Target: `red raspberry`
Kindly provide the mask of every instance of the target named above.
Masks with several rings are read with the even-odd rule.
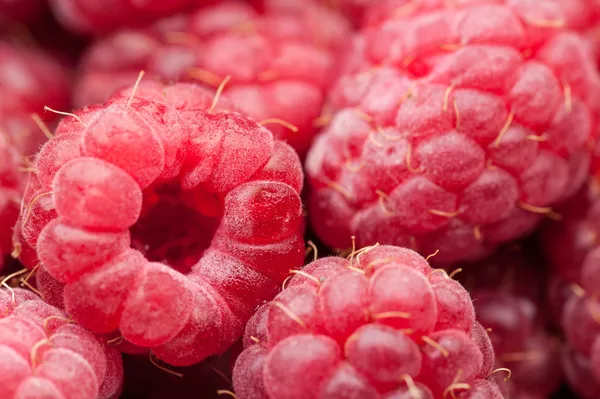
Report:
[[[53,303],[64,289],[64,307],[81,325],[96,333],[108,333],[118,330],[132,344],[151,349],[156,356],[172,365],[188,365],[225,350],[241,335],[244,324],[258,304],[273,297],[290,269],[300,266],[304,256],[302,204],[299,195],[302,185],[301,165],[292,147],[274,139],[266,128],[236,113],[215,107],[218,96],[197,86],[182,83],[171,86],[148,83],[115,94],[105,106],[89,107],[62,121],[56,130],[56,136],[41,149],[36,161],[37,170],[25,196],[20,228],[23,240],[35,250],[46,272],[55,280],[42,278],[42,292],[51,291]]]
[[[460,280],[471,294],[474,303],[478,321],[488,330],[496,354],[495,367],[499,369],[508,368],[511,378],[505,383],[499,379],[505,377],[504,373],[495,375],[503,389],[509,392],[508,397],[545,399],[552,396],[560,387],[563,381],[558,340],[546,330],[546,307],[545,288],[548,271],[544,269],[542,259],[526,247],[513,245],[502,249],[486,261],[471,265],[464,265],[465,270],[458,275]]]
[[[116,350],[106,345],[89,332],[72,322],[65,313],[43,302],[29,291],[16,288],[10,290],[0,289],[0,368],[3,377],[0,392],[1,398],[62,398],[66,399],[87,398],[112,399],[118,397],[123,383],[123,369],[121,356]]]
[[[355,235],[360,246],[377,242],[411,246],[426,254],[441,250],[435,262],[448,263],[458,260],[481,258],[500,244],[523,235],[536,227],[545,215],[554,215],[551,207],[576,192],[586,177],[590,159],[589,140],[596,137],[600,82],[588,41],[558,26],[568,15],[547,16],[538,1],[530,8],[524,1],[511,1],[510,5],[486,4],[415,13],[405,18],[387,21],[379,27],[366,29],[357,40],[354,58],[331,94],[331,100],[339,109],[328,128],[316,141],[307,159],[307,172],[312,191],[309,207],[314,228],[319,237],[329,246],[341,248],[349,246],[350,237]]]
[[[330,257],[317,260],[296,273],[273,301],[261,306],[247,325],[244,338],[245,349],[236,361],[233,373],[233,382],[236,393],[242,398],[373,398],[441,398],[449,395],[476,398],[469,389],[475,389],[492,371],[493,350],[489,341],[481,337],[482,329],[475,320],[474,310],[468,292],[441,270],[432,270],[426,260],[411,250],[389,246],[376,246],[353,252],[348,259]],[[485,398],[503,398],[497,393]]]
[[[82,76],[75,91],[75,103],[81,106],[103,101],[115,89],[132,81],[140,69],[145,69],[151,76],[168,81],[199,81],[207,85],[217,87],[227,75],[232,78],[225,88],[225,93],[239,109],[258,121],[278,119],[294,126],[273,124],[269,126],[277,137],[285,140],[301,153],[306,152],[316,132],[326,90],[332,82],[337,51],[346,40],[348,28],[341,17],[324,8],[305,5],[297,14],[268,10],[261,15],[249,5],[233,1],[225,1],[216,6],[201,8],[194,12],[161,21],[143,30],[120,31],[96,42],[84,57],[81,67]]]
[[[66,68],[41,50],[23,47],[0,41],[0,133],[9,137],[13,145],[24,155],[33,155],[45,138],[43,133],[32,118],[32,113],[46,121],[51,121],[57,115],[43,111],[45,106],[60,110],[67,108],[70,103],[70,84]]]

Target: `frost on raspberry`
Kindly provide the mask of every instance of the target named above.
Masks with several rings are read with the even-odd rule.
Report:
[[[118,397],[123,383],[123,366],[120,354],[83,328],[75,324],[64,312],[45,303],[29,291],[18,288],[3,289],[0,292],[0,369],[3,379],[0,388],[0,397],[9,399],[14,398],[89,398],[112,399]]]
[[[529,8],[519,1],[508,4],[479,4],[412,13],[409,17],[387,21],[378,27],[366,28],[356,40],[356,47],[341,78],[330,94],[331,103],[338,109],[330,124],[315,142],[307,158],[307,173],[312,191],[309,207],[312,223],[318,236],[331,247],[346,248],[354,234],[359,245],[371,245],[375,242],[408,246],[424,253],[440,252],[435,261],[440,263],[483,258],[500,244],[529,233],[547,216],[557,217],[553,207],[575,193],[585,180],[590,162],[590,140],[595,138],[600,107],[597,95],[600,81],[588,40],[560,26],[561,14],[549,19],[543,7]]]
[[[237,108],[257,121],[270,121],[269,127],[277,138],[283,139],[302,154],[306,153],[315,134],[328,115],[321,116],[325,93],[333,82],[339,51],[346,41],[349,29],[343,18],[330,10],[313,4],[306,4],[294,14],[277,9],[267,9],[260,13],[248,4],[234,1],[224,1],[216,5],[200,8],[193,12],[164,20],[144,29],[119,31],[94,43],[84,57],[80,68],[82,73],[74,94],[76,104],[82,106],[104,101],[113,90],[134,80],[140,68],[145,69],[151,77],[169,82],[178,81],[197,82],[209,87],[218,87],[226,76],[232,77],[224,89],[224,95],[231,99]]]
[[[44,146],[37,157],[35,179],[26,192],[19,227],[24,243],[35,249],[42,266],[41,290],[59,304],[61,291],[66,311],[81,325],[96,333],[120,333],[127,343],[150,349],[155,356],[172,365],[188,365],[224,351],[242,334],[243,326],[258,304],[273,297],[290,270],[302,265],[304,256],[302,204],[299,196],[303,179],[300,161],[291,147],[273,138],[271,132],[258,123],[229,110],[227,101],[212,92],[192,84],[181,83],[170,86],[139,80],[134,87],[119,91],[103,106],[90,107],[69,116],[60,123],[53,138]]]
[[[430,398],[469,397],[470,389],[477,389],[492,372],[493,349],[490,343],[477,335],[482,329],[476,321],[473,307],[468,292],[441,269],[433,270],[424,258],[409,249],[391,246],[375,246],[352,252],[347,259],[331,257],[319,259],[294,274],[274,300],[261,306],[247,324],[244,339],[245,349],[236,361],[233,373],[234,390],[242,398],[362,398]]]

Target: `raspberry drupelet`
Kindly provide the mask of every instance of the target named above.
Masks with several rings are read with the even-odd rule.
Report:
[[[312,398],[406,398],[439,399],[451,397],[499,399],[503,397],[497,385],[486,380],[493,372],[494,351],[486,332],[477,321],[468,292],[442,270],[433,270],[424,258],[409,249],[390,246],[373,246],[351,253],[349,259],[329,257],[316,260],[295,273],[275,299],[261,306],[247,324],[244,337],[245,349],[237,359],[233,373],[234,390],[240,399]]]
[[[113,348],[101,341],[88,331],[74,323],[64,312],[45,303],[34,293],[18,288],[4,289],[0,290],[0,367],[2,378],[0,386],[0,397],[8,399],[35,398],[70,399],[118,399],[123,383],[123,368],[121,355]]]
[[[118,330],[128,342],[151,350],[159,358],[173,365],[188,365],[225,350],[242,334],[244,324],[258,304],[273,297],[290,270],[302,265],[304,254],[303,232],[304,222],[300,197],[303,177],[299,158],[290,146],[273,138],[271,132],[258,123],[229,110],[225,101],[219,101],[219,95],[195,85],[182,83],[169,86],[148,82],[118,92],[103,106],[88,107],[61,121],[53,138],[42,148],[36,160],[36,171],[25,193],[19,228],[23,244],[35,250],[43,269],[42,292],[50,292],[53,302],[59,304],[62,290],[65,309],[78,323],[96,333],[110,333]]]
[[[288,11],[266,9],[260,13],[248,4],[234,1],[224,1],[214,6],[200,8],[193,12],[160,21],[144,29],[119,31],[94,43],[84,57],[80,67],[81,77],[74,91],[75,103],[82,106],[104,101],[109,93],[123,84],[131,84],[140,69],[146,70],[150,77],[167,81],[192,81],[216,88],[227,75],[231,77],[223,92],[241,111],[258,121],[276,118],[292,126],[269,125],[275,136],[286,141],[302,155],[306,152],[319,127],[321,111],[326,91],[332,84],[339,51],[347,41],[349,29],[344,19],[327,8],[306,4],[294,15]]]
[[[411,247],[423,253],[441,252],[433,259],[441,264],[484,257],[500,244],[524,235],[532,230],[547,216],[554,217],[553,206],[575,193],[585,180],[589,166],[592,140],[596,137],[600,104],[600,80],[588,39],[568,30],[570,14],[548,13],[559,9],[523,1],[500,2],[474,1],[456,8],[446,8],[434,0],[440,10],[413,7],[405,17],[385,21],[378,26],[366,28],[355,38],[355,48],[344,73],[329,96],[336,110],[330,124],[315,142],[307,158],[306,168],[311,191],[309,211],[315,232],[328,246],[347,249],[354,234],[360,247],[377,242]]]

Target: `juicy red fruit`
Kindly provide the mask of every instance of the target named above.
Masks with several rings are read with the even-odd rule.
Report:
[[[566,9],[558,19],[566,21],[564,27],[550,29],[534,21],[545,21],[544,7],[529,9],[519,2],[504,4],[481,4],[472,1],[451,9],[435,1],[430,6],[407,7],[401,17],[385,20],[379,25],[366,28],[357,36],[343,74],[328,96],[336,111],[331,122],[312,147],[306,162],[310,187],[309,212],[316,234],[332,248],[348,248],[351,236],[355,236],[359,245],[372,245],[376,242],[408,246],[422,253],[440,252],[434,261],[444,265],[459,260],[478,260],[490,254],[498,245],[530,233],[547,216],[554,216],[553,207],[574,194],[586,179],[591,156],[589,144],[595,137],[600,108],[595,93],[600,87],[600,79],[586,39],[567,29],[572,23]],[[494,21],[483,26],[480,21]]]
[[[470,297],[460,284],[440,284],[438,278],[451,280],[442,270],[433,270],[422,257],[410,250],[398,247],[376,245],[352,253],[348,258],[323,258],[308,265],[289,279],[284,290],[272,301],[261,306],[247,324],[244,339],[245,349],[236,361],[233,373],[233,384],[238,396],[250,398],[339,398],[412,398],[419,392],[423,398],[441,398],[452,393],[457,397],[473,389],[497,391],[497,384],[490,382],[487,387],[481,380],[492,372],[490,360],[494,358],[492,345],[479,335],[486,332],[475,320],[473,305],[469,300],[453,304],[455,298]],[[464,322],[449,324],[459,314]]]
[[[149,81],[133,88],[117,92],[106,105],[87,108],[62,121],[57,130],[57,136],[43,147],[36,160],[39,170],[33,176],[32,193],[26,195],[20,226],[25,243],[34,248],[43,266],[42,275],[49,274],[39,289],[49,292],[53,302],[63,303],[67,311],[83,326],[97,333],[120,334],[128,343],[153,350],[156,356],[173,365],[189,365],[225,350],[241,335],[244,323],[260,302],[272,298],[289,270],[301,264],[303,257],[302,231],[304,227],[300,197],[302,174],[299,159],[288,145],[274,140],[266,128],[228,109],[226,100],[217,107],[219,96],[190,84],[166,86]]]

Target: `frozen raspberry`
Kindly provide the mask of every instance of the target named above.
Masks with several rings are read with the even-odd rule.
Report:
[[[0,370],[2,370],[3,382],[0,387],[0,396],[7,399],[36,398],[62,398],[66,399],[87,398],[115,399],[121,390],[123,379],[123,368],[120,353],[106,345],[89,332],[77,325],[63,312],[43,302],[29,292],[16,288],[10,290],[4,289],[0,291]]]
[[[174,365],[188,365],[225,350],[241,335],[244,324],[258,304],[273,297],[290,270],[301,266],[304,256],[302,204],[299,196],[303,178],[299,159],[290,146],[273,138],[271,132],[261,125],[225,108],[228,103],[201,87],[184,83],[170,86],[150,82],[116,92],[106,105],[87,108],[60,122],[52,140],[45,144],[36,158],[34,180],[26,192],[19,227],[24,243],[35,249],[41,263],[40,290],[59,306],[62,291],[65,309],[78,323],[96,333],[119,333],[130,344],[151,350],[160,359]]]
[[[375,242],[409,246],[423,253],[440,252],[435,261],[441,263],[482,258],[500,244],[531,232],[546,215],[555,216],[552,207],[576,192],[585,179],[590,161],[589,141],[596,136],[600,82],[588,40],[557,25],[569,15],[547,16],[543,6],[528,7],[525,1],[512,1],[507,4],[479,4],[412,13],[404,18],[388,20],[379,27],[366,28],[356,40],[356,47],[345,72],[330,95],[331,101],[338,110],[324,133],[315,141],[307,159],[307,172],[312,190],[309,207],[313,227],[320,238],[331,247],[346,248],[352,235],[360,245],[371,245]]]
[[[194,81],[216,88],[228,75],[231,79],[225,87],[225,96],[229,97],[239,109],[257,121],[267,120],[272,122],[269,127],[277,137],[285,140],[301,153],[305,153],[317,131],[326,89],[331,86],[338,50],[347,39],[348,29],[342,17],[327,9],[306,4],[296,14],[268,9],[262,14],[246,4],[233,1],[225,1],[216,6],[200,8],[191,13],[160,21],[152,26],[141,30],[124,30],[97,41],[84,56],[81,68],[82,75],[75,90],[75,102],[80,106],[101,102],[115,89],[134,80],[139,70],[144,69],[154,78],[169,81]]]
[[[62,111],[70,106],[70,83],[66,68],[41,50],[12,44],[4,41],[0,41],[0,133],[10,138],[12,144],[24,155],[34,155],[45,138],[44,133],[37,124],[43,124],[40,119],[48,122],[56,118],[56,114],[43,111],[45,106]],[[37,125],[32,118],[32,114],[36,114]]]
[[[495,255],[483,262],[464,266],[464,270],[457,276],[472,296],[478,320],[488,332],[496,354],[495,367],[506,373],[498,372],[495,376],[505,390],[509,392],[509,397],[522,398],[548,398],[558,390],[563,380],[562,368],[560,362],[560,351],[558,339],[546,330],[547,316],[545,292],[546,278],[550,272],[545,269],[543,259],[526,245],[530,242],[525,242],[523,247],[514,245],[502,248]],[[509,372],[510,379],[506,382],[502,381],[506,376]]]
[[[308,265],[287,282],[285,289],[271,302],[261,306],[247,325],[244,340],[245,349],[236,361],[233,373],[234,390],[242,398],[390,398],[440,398],[467,393],[491,373],[489,361],[484,361],[493,351],[489,342],[475,337],[476,324],[473,306],[466,290],[441,270],[432,270],[424,258],[409,249],[389,246],[376,246],[353,252],[348,259],[325,257]]]

